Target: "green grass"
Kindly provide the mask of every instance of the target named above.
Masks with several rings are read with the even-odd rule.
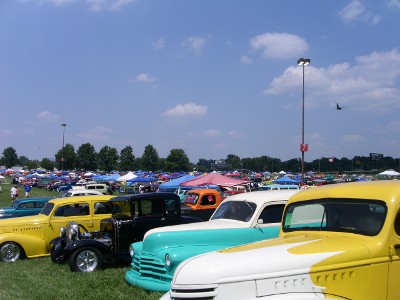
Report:
[[[147,292],[141,289],[128,285],[125,280],[125,273],[130,267],[108,268],[90,273],[77,273],[71,272],[67,264],[59,264],[53,263],[49,257],[33,259],[25,259],[19,260],[13,263],[4,263],[0,262],[0,300],[7,300],[26,299],[39,300],[44,299],[49,300],[78,299],[93,300],[111,299],[148,300],[159,299],[163,293]],[[10,194],[11,184],[1,183],[2,191],[0,194],[0,207],[9,206],[11,202],[11,198]],[[44,189],[33,188],[31,192],[31,197],[49,197],[57,196],[58,192],[51,192]],[[24,197],[25,193],[22,186],[20,189],[20,198]]]

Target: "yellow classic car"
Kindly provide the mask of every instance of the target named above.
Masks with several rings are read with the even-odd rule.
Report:
[[[84,226],[91,231],[100,229],[100,221],[104,218],[111,217],[111,209],[107,204],[108,200],[114,197],[109,195],[97,195],[93,196],[86,196],[62,198],[58,198],[48,201],[39,215],[0,220],[0,261],[7,262],[12,262],[23,257],[31,258],[45,256],[49,255],[51,250],[49,242],[60,234],[60,228],[65,226],[70,221],[75,221]]]
[[[285,208],[279,238],[267,240],[196,256],[181,263],[175,271],[170,290],[161,300],[178,299],[252,299],[256,300],[265,299],[331,299],[374,300],[379,299],[396,300],[400,299],[400,291],[397,287],[400,274],[400,181],[382,181],[334,184],[307,190],[297,193],[290,198]]]

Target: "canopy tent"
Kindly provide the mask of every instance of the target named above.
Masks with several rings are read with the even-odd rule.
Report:
[[[196,178],[182,183],[181,186],[198,186],[211,185],[215,185],[223,187],[231,187],[233,186],[246,184],[251,182],[249,180],[245,180],[232,178],[216,173],[210,173],[199,178],[199,177]]]
[[[190,180],[195,179],[196,177],[192,175],[184,175],[184,176],[177,178],[161,184],[160,183],[159,188],[180,188],[178,187],[182,184],[180,183],[186,182]]]
[[[132,183],[137,182],[146,183],[151,182],[156,180],[156,178],[152,177],[138,177],[137,175],[137,177],[127,180],[126,181],[126,182],[130,182]]]
[[[116,180],[119,182],[126,181],[137,177],[138,176],[133,173],[133,172],[129,172],[123,176],[120,177]]]
[[[299,182],[295,180],[294,180],[287,176],[282,176],[281,178],[274,180],[273,179],[273,183],[280,184],[295,184]]]
[[[122,176],[120,175],[116,173],[117,174],[107,175],[103,176],[103,180],[106,181],[115,181],[117,180]]]
[[[380,176],[399,176],[400,174],[400,173],[393,170],[394,169],[390,169],[388,170],[387,170],[378,174]]]

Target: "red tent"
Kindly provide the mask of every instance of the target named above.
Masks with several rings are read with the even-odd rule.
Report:
[[[224,187],[231,187],[233,186],[246,184],[251,182],[249,180],[245,180],[232,178],[216,173],[211,173],[204,176],[197,178],[181,183],[181,186],[197,186],[212,185],[216,185]]]

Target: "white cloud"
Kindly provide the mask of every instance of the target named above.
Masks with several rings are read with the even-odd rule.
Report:
[[[84,2],[86,3],[91,11],[98,12],[105,10],[111,11],[115,11],[119,10],[128,5],[136,1],[137,0],[85,0]],[[78,3],[82,1],[80,0],[33,0],[39,3],[48,2],[53,4],[59,7],[67,5],[74,3]]]
[[[147,74],[142,73],[138,75],[135,80],[138,82],[150,83],[156,81],[154,80],[156,79],[151,76]]]
[[[206,37],[190,37],[185,40],[182,44],[182,46],[183,46],[192,50],[193,50],[196,55],[200,55],[203,51],[204,47],[205,47],[207,42],[211,37],[211,35],[207,35]]]
[[[79,137],[86,141],[105,141],[109,140],[109,139],[113,133],[113,130],[104,126],[98,126],[78,133],[78,137]]]
[[[156,50],[160,50],[164,48],[165,46],[165,40],[162,36],[161,38],[158,38],[153,44],[154,49]]]
[[[241,62],[245,64],[250,64],[252,63],[252,59],[249,57],[245,55],[244,54],[241,58]]]
[[[366,140],[365,138],[360,135],[356,134],[348,134],[343,137],[343,141],[347,143],[356,143],[365,142]]]
[[[250,39],[250,47],[254,50],[261,50],[264,57],[269,58],[280,58],[278,59],[296,57],[305,53],[309,48],[309,47],[306,41],[300,37],[296,35],[285,33],[265,33],[254,37]]]
[[[229,131],[228,134],[230,137],[234,137],[236,138],[241,137],[244,135],[239,131]]]
[[[188,116],[201,117],[207,114],[207,106],[204,106],[198,105],[194,103],[188,103],[186,104],[180,104],[164,112],[163,115],[167,117],[183,117]]]
[[[189,132],[186,134],[187,136],[192,138],[205,137],[207,138],[210,137],[212,138],[221,136],[222,134],[222,132],[220,130],[216,129],[210,129],[208,130],[192,132]]]
[[[313,65],[306,66],[305,75],[305,85],[307,101],[307,105],[320,105],[324,103],[336,103],[339,98],[342,105],[349,106],[353,109],[360,110],[373,110],[376,112],[386,112],[392,109],[400,107],[400,90],[395,86],[400,78],[400,52],[395,48],[394,50],[383,52],[374,52],[368,55],[357,57],[354,65],[347,63],[342,63],[328,66],[327,68],[319,68]],[[302,67],[298,66],[290,66],[278,77],[274,78],[268,87],[264,92],[265,95],[271,95],[286,94],[300,91],[302,83]]]
[[[359,20],[362,20],[367,22],[371,22],[372,24],[376,24],[380,22],[380,16],[369,11],[366,11],[366,9],[364,5],[361,1],[357,0],[353,0],[339,12],[339,16],[341,17],[343,21],[347,22],[351,22]]]
[[[389,0],[387,3],[389,7],[395,7],[400,9],[400,0]]]
[[[60,119],[58,115],[52,113],[47,111],[45,111],[38,113],[36,116],[37,119],[41,121],[51,122],[56,121]]]
[[[47,0],[47,1],[52,3],[57,6],[62,6],[67,5],[74,2],[77,2],[77,0]]]

